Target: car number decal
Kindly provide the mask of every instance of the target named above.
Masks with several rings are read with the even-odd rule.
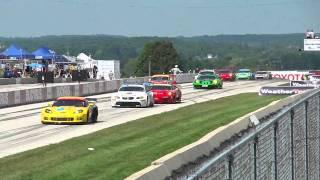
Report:
[[[63,111],[65,109],[62,107],[60,107],[55,110],[59,111]]]

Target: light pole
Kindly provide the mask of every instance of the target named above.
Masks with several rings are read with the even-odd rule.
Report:
[[[80,79],[81,75],[80,72],[81,74],[80,64],[78,64],[77,67],[77,72],[78,84],[80,84]]]
[[[148,61],[149,59],[148,64],[148,75],[150,78],[151,74],[151,56],[149,56]]]

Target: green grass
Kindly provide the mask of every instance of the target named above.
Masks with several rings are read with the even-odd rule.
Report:
[[[161,157],[197,140],[209,132],[221,126],[229,123],[237,118],[255,110],[283,97],[284,96],[258,96],[257,93],[247,93],[239,95],[232,96],[185,107],[180,109],[152,116],[96,132],[92,134],[72,139],[59,144],[51,145],[0,159],[0,179],[30,179],[35,180],[54,179],[58,180],[65,179],[87,180],[88,179],[122,179],[150,165],[151,162]],[[96,151],[88,151],[87,147],[93,147]]]

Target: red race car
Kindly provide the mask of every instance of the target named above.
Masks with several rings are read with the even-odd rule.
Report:
[[[150,83],[155,84],[176,84],[176,76],[174,75],[158,74],[160,75],[153,75],[150,79]]]
[[[151,87],[151,91],[153,92],[154,102],[158,104],[161,103],[172,103],[181,102],[182,93],[181,92],[180,87],[179,89],[176,85],[170,84],[153,84]]]
[[[231,70],[227,69],[219,69],[221,70],[217,70],[217,73],[220,77],[222,81],[234,81],[236,77],[235,73]]]

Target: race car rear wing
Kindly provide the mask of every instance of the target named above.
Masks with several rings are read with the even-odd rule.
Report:
[[[90,103],[96,103],[97,102],[97,98],[86,98],[86,100]]]

